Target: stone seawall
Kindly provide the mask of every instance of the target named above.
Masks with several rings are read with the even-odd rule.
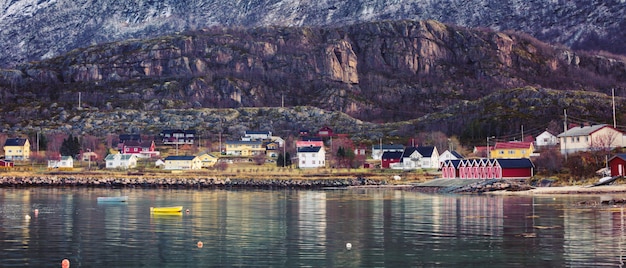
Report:
[[[291,188],[310,189],[333,187],[361,186],[370,185],[387,185],[386,181],[380,180],[374,180],[360,177],[351,179],[274,179],[270,178],[264,179],[242,179],[190,178],[149,178],[139,177],[135,178],[113,177],[86,177],[64,176],[35,176],[31,177],[9,176],[4,176],[0,178],[0,187],[90,187],[113,188],[163,188],[188,189],[242,188],[271,189]]]

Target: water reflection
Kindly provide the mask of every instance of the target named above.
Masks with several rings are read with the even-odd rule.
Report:
[[[225,266],[334,267],[505,266],[521,267],[534,266],[568,267],[575,266],[622,266],[624,251],[624,209],[620,207],[587,207],[577,205],[580,200],[611,198],[599,196],[563,196],[547,197],[519,196],[431,195],[399,190],[366,189],[322,191],[225,191],[156,190],[52,189],[35,188],[31,189],[3,189],[0,193],[0,258],[3,266],[54,266],[67,257],[74,267],[88,266],[149,267],[221,267]],[[190,211],[174,215],[151,215],[148,208],[157,206],[182,206]],[[97,196],[129,195],[128,203],[96,203]],[[203,242],[203,248],[196,247],[198,240]],[[346,249],[346,243],[352,243],[352,249]]]

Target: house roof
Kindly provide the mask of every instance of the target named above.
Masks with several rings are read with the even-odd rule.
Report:
[[[196,130],[190,130],[172,129],[166,129],[161,131],[161,135],[168,134],[178,133],[189,134],[196,134]]]
[[[403,154],[403,152],[384,152],[382,155],[382,159],[401,159]]]
[[[146,141],[140,142],[136,140],[132,140],[124,142],[124,146],[135,147],[142,147],[147,148],[152,146],[153,141]]]
[[[495,146],[493,146],[493,150],[506,149],[528,149],[532,146],[532,142],[496,142]]]
[[[619,158],[625,161],[626,161],[626,153],[619,153],[621,154],[617,154],[609,159],[609,161],[611,161],[616,158]]]
[[[464,158],[461,154],[456,151],[450,151],[451,154],[457,158],[461,159]]]
[[[303,136],[305,137],[301,137],[300,141],[323,141],[321,137],[317,137]]]
[[[534,168],[534,164],[530,161],[530,159],[525,158],[521,158],[519,159],[495,159],[499,164],[501,168]]]
[[[587,136],[598,130],[609,126],[605,124],[598,124],[600,125],[583,126],[575,127],[571,128],[564,132],[559,134],[557,137],[568,137],[583,136]],[[615,130],[618,131],[620,130]]]
[[[406,147],[403,153],[403,157],[408,157],[416,151],[423,157],[432,157],[433,152],[435,147],[433,146],[421,146],[417,147]]]
[[[403,150],[404,148],[404,146],[402,145],[395,145],[392,144],[388,145],[382,145],[382,150]],[[379,145],[373,145],[373,150],[380,150],[381,148],[381,146]]]
[[[105,160],[114,160],[117,158],[118,158],[123,161],[130,160],[128,159],[135,157],[136,159],[136,156],[132,154],[108,154],[105,158]]]
[[[164,159],[167,161],[188,161],[192,160],[196,158],[196,156],[169,156]]]
[[[271,135],[271,132],[269,131],[245,131],[245,134],[248,135]]]
[[[316,153],[320,151],[321,149],[321,147],[319,146],[310,146],[308,147],[299,147],[297,150],[298,153]]]
[[[13,138],[11,139],[7,139],[5,142],[4,146],[24,146],[26,143],[27,139],[17,138]]]
[[[233,144],[250,145],[261,145],[264,143],[261,141],[246,141],[234,140],[230,140],[232,141],[227,141],[224,143],[229,144]]]
[[[458,159],[454,159],[456,160],[446,160],[444,164],[446,165],[451,164],[452,164],[453,167],[458,168],[462,160]]]

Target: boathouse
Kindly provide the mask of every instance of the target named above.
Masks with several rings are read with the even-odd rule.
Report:
[[[612,177],[617,176],[624,176],[626,169],[625,171],[626,163],[626,154],[622,153],[618,154],[617,154],[609,159],[608,162],[610,168],[610,172]]]
[[[530,159],[524,158],[518,159],[471,159],[449,160],[445,162],[442,167],[442,178],[457,179],[526,179],[532,177],[534,174],[534,166]]]

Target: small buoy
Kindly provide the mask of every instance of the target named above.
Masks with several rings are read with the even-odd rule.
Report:
[[[350,250],[352,248],[352,244],[350,243],[346,243],[346,249]]]
[[[204,242],[201,241],[197,242],[197,246],[198,248],[202,248],[203,247],[203,243]]]
[[[31,216],[29,215],[25,215],[25,219],[28,220],[32,219],[31,218]]]
[[[67,259],[63,259],[61,265],[62,263],[62,268],[69,268],[70,266],[70,261]]]
[[[186,213],[189,214],[190,210],[188,209],[186,209]]]
[[[37,216],[38,216],[39,210],[38,209],[34,209],[34,215]]]

